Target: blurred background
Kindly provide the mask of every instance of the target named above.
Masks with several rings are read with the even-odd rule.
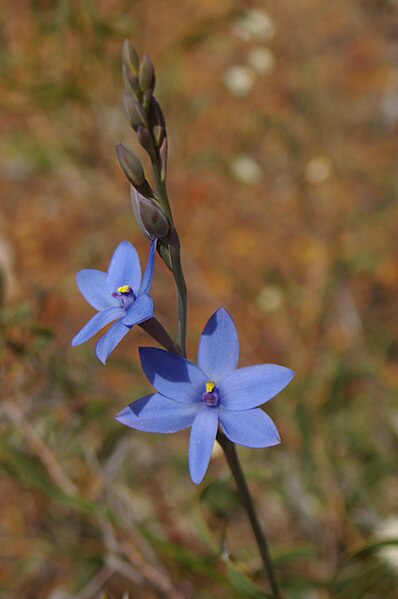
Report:
[[[122,109],[121,46],[126,37],[156,64],[157,95],[166,116],[170,141],[169,192],[183,248],[183,262],[189,290],[189,356],[195,360],[198,337],[209,316],[223,304],[233,315],[241,336],[241,365],[275,361],[298,372],[290,387],[266,406],[281,432],[282,445],[266,450],[239,449],[287,598],[297,599],[393,599],[398,597],[398,482],[397,478],[398,396],[398,171],[398,5],[396,0],[311,0],[281,1],[187,0],[178,4],[165,0],[4,0],[0,9],[1,132],[0,313],[0,599],[48,599],[147,598],[196,599],[263,598],[261,566],[249,527],[222,454],[216,451],[202,486],[192,485],[187,470],[188,430],[170,437],[136,432],[115,423],[114,416],[123,406],[150,391],[137,362],[137,345],[153,344],[139,328],[131,333],[103,367],[95,357],[93,341],[72,350],[69,341],[93,313],[75,287],[75,272],[86,267],[105,269],[118,242],[129,238],[145,261],[149,244],[137,229],[130,208],[128,185],[117,163],[113,147],[119,140],[140,152]],[[175,299],[172,279],[161,261],[157,260],[153,291],[158,317],[171,331],[175,331]]]

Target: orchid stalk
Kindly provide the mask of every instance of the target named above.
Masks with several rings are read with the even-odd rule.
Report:
[[[253,531],[273,599],[282,599],[275,569],[272,562],[266,537],[260,523],[236,450],[236,444],[252,448],[266,448],[280,443],[279,433],[274,422],[260,407],[281,392],[292,380],[294,371],[276,364],[262,364],[238,368],[240,346],[236,325],[226,309],[220,308],[211,316],[200,337],[197,362],[189,361],[186,352],[187,292],[181,261],[180,241],[174,221],[167,191],[167,131],[162,109],[154,96],[155,76],[153,65],[146,55],[140,60],[131,43],[125,42],[123,49],[123,70],[125,82],[124,107],[139,142],[150,157],[153,179],[153,188],[147,179],[141,162],[133,151],[118,143],[116,150],[119,163],[131,186],[131,199],[134,217],[140,230],[151,242],[147,264],[142,278],[139,258],[136,249],[126,240],[115,249],[107,274],[90,268],[77,274],[77,284],[83,296],[98,312],[73,339],[72,346],[88,340],[107,324],[115,322],[97,343],[96,355],[103,363],[132,327],[137,324],[165,349],[150,347],[140,348],[139,352],[142,369],[153,389],[147,395],[127,405],[115,418],[122,424],[138,431],[168,434],[191,428],[188,455],[189,470],[192,481],[199,486],[208,469],[214,444],[217,439],[224,452]],[[173,276],[177,294],[177,333],[175,342],[154,315],[154,304],[150,294],[156,249]]]

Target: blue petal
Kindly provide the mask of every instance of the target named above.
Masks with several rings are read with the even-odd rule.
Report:
[[[247,410],[259,406],[272,398],[285,388],[291,380],[295,373],[291,370],[282,366],[271,364],[262,364],[243,368],[237,369],[222,380],[218,387],[222,406],[230,410]]]
[[[82,295],[91,306],[98,310],[102,310],[110,307],[119,305],[118,300],[112,296],[107,285],[107,273],[94,269],[86,269],[79,271],[76,275],[76,283]]]
[[[139,294],[147,294],[151,286],[153,274],[154,266],[154,262],[156,247],[157,239],[154,239],[151,244],[147,263],[140,287]]]
[[[236,411],[230,411],[220,406],[219,411],[219,419],[226,436],[235,443],[245,446],[254,448],[267,447],[279,444],[280,440],[279,434],[275,425],[271,418],[261,409],[257,408],[240,412]]]
[[[116,319],[119,318],[125,314],[124,309],[113,307],[101,311],[92,317],[73,339],[70,345],[75,346],[81,344],[93,337],[98,331],[111,322]]]
[[[202,480],[207,470],[211,455],[218,427],[218,409],[206,406],[205,405],[195,418],[193,423],[190,437],[189,450],[189,466],[191,478],[195,484],[199,484]]]
[[[209,380],[218,383],[223,377],[236,369],[239,357],[239,341],[236,327],[233,320],[227,311],[222,307],[209,320],[203,332],[200,340],[198,356],[198,365],[207,375]]]
[[[108,271],[107,280],[107,285],[111,292],[116,292],[119,287],[130,284],[135,294],[137,294],[141,283],[141,270],[138,253],[129,241],[123,241],[117,247],[112,257]]]
[[[165,397],[159,394],[152,394],[138,400],[129,405],[116,416],[116,420],[129,427],[142,431],[160,433],[173,433],[182,430],[191,426],[201,406],[194,404],[189,405],[176,402]]]
[[[198,367],[187,360],[177,355],[167,351],[156,348],[145,347],[139,349],[141,363],[144,371],[148,379],[157,391],[169,398],[184,403],[190,403],[201,402],[207,380],[206,376]]]
[[[96,347],[96,354],[99,360],[105,365],[107,359],[110,354],[120,342],[129,331],[130,329],[124,325],[120,319],[112,325],[102,338],[98,340]]]
[[[138,324],[148,319],[153,317],[154,311],[154,307],[152,298],[148,295],[144,295],[137,296],[137,298],[128,310],[125,316],[122,320],[123,324],[130,327],[136,324]]]

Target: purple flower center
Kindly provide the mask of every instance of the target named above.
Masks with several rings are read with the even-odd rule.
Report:
[[[206,383],[206,391],[202,394],[202,399],[205,404],[210,407],[217,407],[220,402],[219,392],[214,382],[210,381]]]
[[[118,287],[117,292],[112,292],[112,296],[118,299],[122,308],[123,308],[127,311],[134,302],[136,297],[131,286],[125,285]]]

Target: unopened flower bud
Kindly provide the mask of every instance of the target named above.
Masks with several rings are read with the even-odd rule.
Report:
[[[153,145],[151,137],[148,131],[144,127],[140,125],[137,129],[137,136],[138,140],[141,145],[148,153],[152,158],[156,159],[156,152]]]
[[[140,186],[146,181],[144,171],[142,166],[139,160],[135,154],[130,150],[123,145],[124,144],[119,143],[116,147],[116,152],[119,163],[125,175],[130,182],[135,186]]]
[[[124,42],[122,52],[122,61],[128,71],[133,72],[137,77],[138,75],[140,63],[139,58],[135,49],[133,45],[126,39]]]
[[[123,65],[123,75],[125,87],[127,91],[131,93],[132,97],[138,101],[141,94],[139,87],[138,77],[136,76]]]
[[[126,91],[123,96],[123,102],[126,114],[131,125],[135,131],[136,131],[139,126],[145,125],[145,116],[140,106],[133,96],[130,92]]]
[[[159,104],[153,96],[150,101],[149,112],[149,126],[152,131],[155,141],[158,147],[160,146],[163,140],[166,135],[166,126],[164,117],[161,109]]]
[[[131,187],[131,200],[133,212],[138,226],[144,235],[151,239],[158,238],[162,239],[166,237],[170,230],[170,221],[162,208],[158,203],[151,199],[144,196],[133,187]]]
[[[147,55],[144,56],[139,66],[139,85],[142,93],[149,91],[151,95],[153,91],[155,86],[155,77],[154,68],[151,61]]]
[[[168,142],[167,137],[164,137],[163,141],[160,147],[159,152],[161,167],[161,176],[162,182],[166,180],[167,169],[168,149]]]
[[[156,126],[152,128],[152,130],[156,146],[160,146],[161,143],[163,139],[164,134],[164,130],[163,129],[160,125],[156,125]]]

